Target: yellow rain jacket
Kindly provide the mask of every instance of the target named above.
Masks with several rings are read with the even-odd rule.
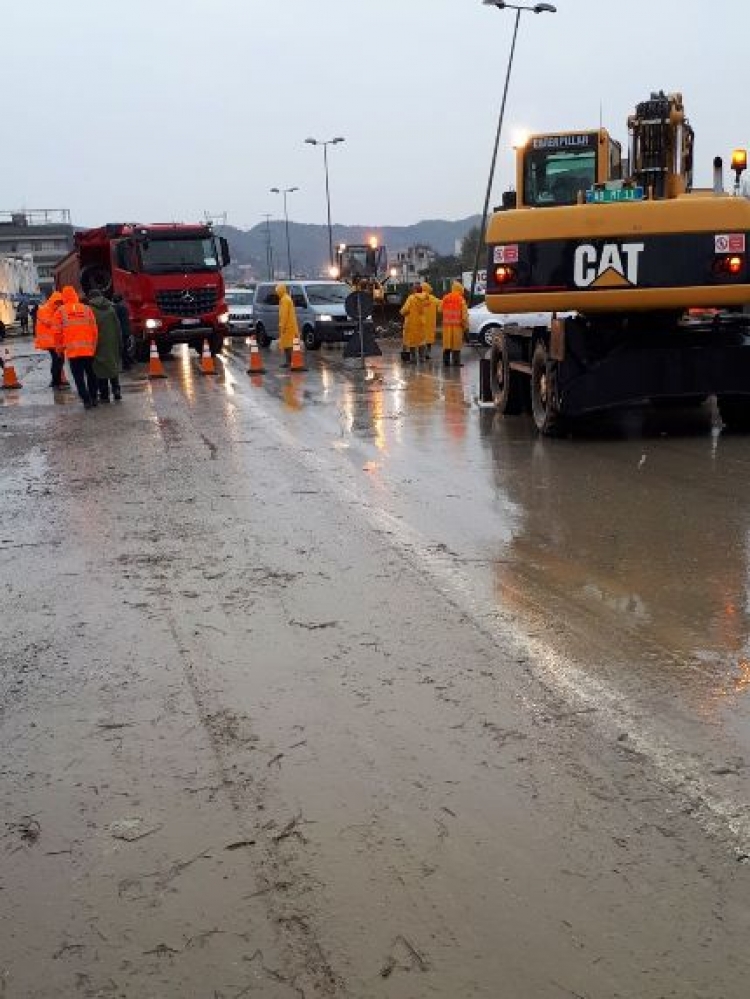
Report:
[[[452,291],[442,298],[443,330],[443,350],[459,351],[463,348],[464,333],[468,328],[468,311],[464,295],[464,290],[461,282],[453,282]]]
[[[426,296],[420,291],[411,293],[399,313],[404,317],[403,339],[405,349],[416,349],[424,344],[424,328]]]
[[[279,284],[276,288],[276,292],[279,298],[279,350],[292,349],[295,337],[299,337],[299,329],[294,304],[285,284]]]
[[[431,345],[435,344],[438,312],[442,309],[441,301],[433,294],[433,289],[427,282],[422,285],[425,300],[424,317],[424,343]]]

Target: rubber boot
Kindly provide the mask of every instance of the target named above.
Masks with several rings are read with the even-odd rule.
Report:
[[[423,345],[418,348],[418,351],[419,361],[422,362],[425,360],[425,348]]]
[[[418,354],[416,349],[410,349],[410,363],[416,364],[418,359]]]
[[[452,351],[453,358],[452,362],[454,367],[463,367],[463,364],[461,360],[461,351]]]
[[[447,350],[443,350],[443,365],[447,367],[451,365],[451,351],[446,349]]]
[[[427,360],[431,360],[431,346],[432,345],[428,344],[425,347],[425,359]]]
[[[281,365],[282,368],[289,368],[291,365],[292,352],[292,348],[287,348],[284,350],[285,360]]]

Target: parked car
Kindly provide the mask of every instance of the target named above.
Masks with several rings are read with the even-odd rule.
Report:
[[[469,343],[479,346],[491,346],[494,334],[506,326],[513,326],[529,328],[545,327],[549,328],[552,318],[552,313],[497,314],[491,313],[483,301],[469,309],[469,329],[467,337]]]
[[[322,343],[343,342],[353,335],[355,324],[346,314],[344,304],[352,290],[350,286],[343,282],[328,280],[285,282],[294,303],[301,335],[307,350],[317,350]],[[278,297],[276,293],[276,282],[265,282],[257,284],[254,305],[255,328],[259,344],[266,347],[279,336],[278,323]]]
[[[227,288],[225,298],[229,314],[227,336],[244,335],[253,331],[255,325],[254,316],[254,303],[255,289],[251,288]]]

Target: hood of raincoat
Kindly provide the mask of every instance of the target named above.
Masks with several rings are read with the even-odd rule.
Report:
[[[284,283],[279,283],[276,287],[276,293],[279,299],[288,293],[287,287]]]
[[[71,286],[65,286],[62,290],[62,302],[67,305],[75,304],[79,302],[79,297],[75,289]]]
[[[432,286],[426,282],[422,282],[422,291],[430,296],[432,294],[433,290]]]
[[[457,281],[453,281],[451,291],[463,295],[464,291],[464,288],[461,282]]]
[[[63,295],[58,291],[54,291],[50,296],[46,304],[54,306],[59,304],[63,302]]]
[[[90,292],[87,297],[88,304],[96,311],[101,312],[114,311],[114,308],[111,302],[104,296],[100,290],[96,289]]]

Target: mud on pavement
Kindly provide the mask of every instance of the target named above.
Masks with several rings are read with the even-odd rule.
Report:
[[[718,764],[697,740],[690,751],[638,699],[549,645],[549,623],[494,593],[466,526],[446,535],[443,518],[462,486],[440,470],[439,454],[462,442],[458,467],[486,477],[488,460],[469,426],[472,369],[452,383],[437,373],[396,376],[384,361],[381,402],[334,358],[320,357],[302,385],[273,374],[260,387],[247,384],[242,359],[227,353],[217,380],[201,379],[193,361],[175,358],[166,383],[126,382],[122,407],[84,414],[72,399],[53,406],[33,365],[21,400],[0,407],[0,536],[5,634],[0,673],[0,997],[335,997],[405,999],[434,996],[741,999],[747,992],[748,871],[743,848],[746,790],[743,766],[711,776]],[[494,513],[497,538],[518,528],[512,502]],[[435,449],[421,442],[436,410],[449,413]],[[394,435],[382,449],[378,436],[391,424]],[[592,628],[588,649],[604,647]]]

